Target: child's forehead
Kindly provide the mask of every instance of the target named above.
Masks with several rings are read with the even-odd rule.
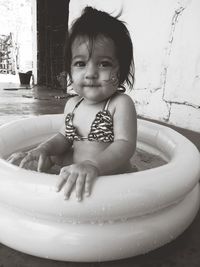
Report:
[[[98,35],[94,38],[90,38],[87,36],[77,36],[74,40],[72,44],[72,52],[74,52],[77,50],[84,49],[84,48],[91,52],[94,48],[95,49],[107,50],[115,52],[115,45],[112,39],[103,35]]]

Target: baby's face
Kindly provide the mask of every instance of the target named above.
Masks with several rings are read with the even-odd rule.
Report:
[[[119,69],[119,64],[117,59],[116,54],[115,46],[112,40],[102,35],[98,35],[92,44],[87,37],[77,37],[74,41],[72,45],[72,55],[71,72],[71,76],[73,84],[73,88],[79,95],[83,97],[87,100],[91,102],[100,102],[108,98],[115,93],[118,87],[119,83],[118,77]]]

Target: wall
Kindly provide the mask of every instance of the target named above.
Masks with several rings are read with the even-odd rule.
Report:
[[[91,5],[104,10],[110,12],[114,15],[118,14],[121,8],[123,8],[121,19],[127,22],[127,26],[131,33],[133,41],[136,71],[136,80],[134,90],[128,93],[131,95],[135,102],[138,115],[157,120],[195,131],[200,132],[200,37],[199,33],[200,19],[200,0],[103,0],[99,1],[91,0],[72,0],[70,3],[70,22],[80,14],[80,10],[86,5]]]

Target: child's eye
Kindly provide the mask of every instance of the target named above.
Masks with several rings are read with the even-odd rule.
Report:
[[[113,64],[109,61],[101,61],[99,65],[101,66],[99,67],[111,67],[112,65]]]
[[[80,67],[84,67],[86,65],[84,61],[77,61],[73,63],[73,66]]]

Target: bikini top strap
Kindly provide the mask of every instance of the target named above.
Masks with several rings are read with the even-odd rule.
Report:
[[[104,110],[106,110],[107,111],[111,100],[111,96],[107,101],[105,105]]]
[[[76,104],[73,109],[72,112],[73,114],[75,110],[80,104],[83,100],[85,98],[81,98]]]

